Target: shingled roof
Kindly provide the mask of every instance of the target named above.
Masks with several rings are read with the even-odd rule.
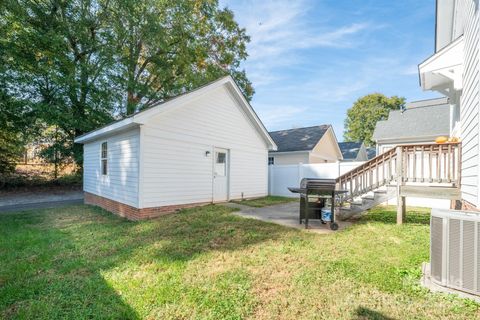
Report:
[[[275,152],[308,151],[313,149],[318,142],[323,136],[331,126],[329,125],[321,125],[309,127],[284,130],[269,132],[270,135],[279,149]]]
[[[362,146],[362,142],[341,142],[338,144],[342,154],[344,160],[352,160],[356,159],[360,150]]]
[[[447,99],[432,99],[410,103],[404,111],[399,110],[391,111],[390,112],[387,120],[378,121],[373,134],[373,139],[377,141],[388,140],[415,139],[440,136],[445,135],[449,136],[450,116],[450,108]]]
[[[367,156],[368,160],[369,160],[377,156],[376,149],[375,147],[368,147],[366,148]]]

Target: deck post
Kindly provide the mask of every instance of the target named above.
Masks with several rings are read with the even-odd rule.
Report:
[[[403,155],[401,146],[397,146],[396,149],[396,186],[397,190],[396,194],[397,198],[397,224],[401,224],[404,222],[406,215],[406,201],[405,197],[401,196],[401,187],[403,183]]]

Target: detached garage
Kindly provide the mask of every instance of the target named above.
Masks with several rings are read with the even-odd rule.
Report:
[[[172,99],[129,117],[76,138],[74,142],[84,144],[84,181],[85,203],[96,205],[133,220],[155,217],[181,208],[209,203],[222,202],[236,199],[266,196],[268,191],[268,150],[276,150],[276,145],[232,78],[228,76],[193,91]]]

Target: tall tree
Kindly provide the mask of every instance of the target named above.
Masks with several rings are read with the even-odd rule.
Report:
[[[7,42],[4,40],[9,37],[13,28],[4,17],[6,11],[4,6],[0,6],[0,41],[0,187],[2,186],[5,176],[13,172],[16,163],[22,151],[22,142],[31,131],[31,127],[27,125],[31,120],[32,113],[30,108],[22,101],[21,94],[21,90],[15,90],[15,88],[10,88],[9,85],[12,79],[12,75],[9,71],[9,66],[12,62],[10,57],[5,54],[7,47]]]
[[[3,178],[14,170],[15,164],[19,157],[22,150],[22,144],[19,142],[23,140],[25,133],[28,129],[26,126],[26,118],[28,117],[28,113],[24,105],[17,101],[6,92],[1,85],[1,80],[0,82],[0,186],[1,188]]]
[[[184,92],[228,73],[234,76],[247,97],[251,97],[254,91],[239,64],[248,56],[245,48],[248,37],[235,21],[232,12],[226,9],[220,9],[217,0],[147,0],[143,1],[125,0],[5,0],[0,7],[0,60],[6,65],[0,77],[5,85],[4,90],[6,94],[27,107],[36,117],[28,127],[38,127],[43,133],[45,128],[55,128],[55,137],[52,141],[51,149],[44,152],[46,158],[56,163],[73,157],[80,165],[82,161],[81,147],[73,143],[74,137],[98,127],[108,122],[150,106],[154,103]]]
[[[105,24],[109,8],[108,1],[83,0],[71,1],[50,0],[36,1],[22,1],[6,0],[2,18],[7,31],[0,53],[8,63],[8,71],[3,75],[8,79],[7,90],[27,103],[37,116],[37,120],[44,127],[55,126],[59,128],[58,139],[49,147],[53,150],[62,150],[63,159],[74,157],[81,164],[82,158],[81,147],[74,145],[73,138],[111,120],[115,104],[120,101],[116,96],[115,86],[110,77],[115,64],[112,36]]]
[[[374,144],[372,138],[373,132],[378,121],[387,119],[390,110],[397,110],[405,107],[405,98],[396,96],[388,97],[379,93],[373,93],[359,98],[347,112],[347,117],[345,121],[345,126],[344,139],[347,141],[351,141],[364,142],[368,147]]]
[[[127,0],[116,0],[111,18],[117,43],[121,70],[120,77],[124,92],[125,104],[124,111],[127,115],[148,107],[157,102],[179,94],[230,73],[237,81],[248,98],[253,95],[253,89],[244,72],[239,68],[240,62],[247,57],[246,43],[250,39],[234,20],[233,13],[227,9],[220,9],[217,0],[147,0],[139,2]]]

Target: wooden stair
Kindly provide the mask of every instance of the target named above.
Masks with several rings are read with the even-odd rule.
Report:
[[[438,144],[400,145],[378,156],[337,178],[337,190],[343,190],[347,192],[339,195],[336,201],[340,203],[337,214],[339,219],[346,219],[358,215],[367,210],[392,198],[397,197],[397,222],[402,223],[405,216],[405,196],[421,197],[456,200],[460,198],[460,169],[461,143],[456,143]]]
[[[385,187],[368,193],[367,194],[356,199],[355,200],[344,203],[339,207],[339,211],[337,212],[337,216],[340,220],[344,220],[348,219],[353,218],[368,210],[393,198],[396,196],[396,188],[389,187]]]

